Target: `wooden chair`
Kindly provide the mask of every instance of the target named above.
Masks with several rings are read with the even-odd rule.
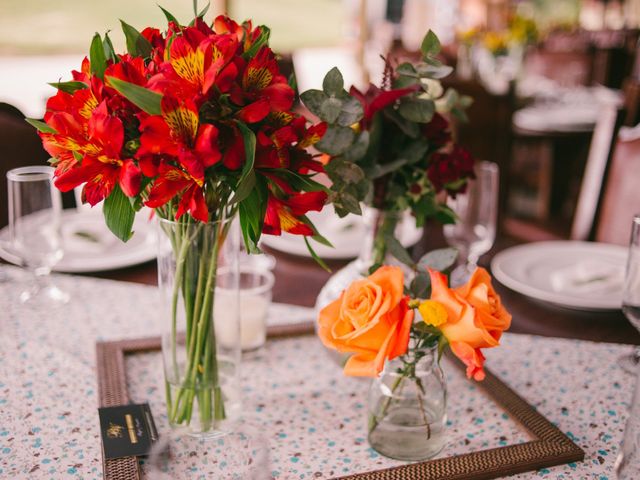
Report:
[[[618,137],[611,163],[604,187],[601,202],[597,214],[597,222],[595,230],[595,241],[624,245],[628,245],[631,229],[631,223],[634,215],[640,213],[640,138],[636,138],[625,140]]]
[[[575,240],[588,240],[592,238],[598,206],[600,202],[602,190],[608,170],[619,128],[625,113],[614,103],[602,105],[601,113],[595,127],[583,176],[579,195],[573,219],[570,239]]]

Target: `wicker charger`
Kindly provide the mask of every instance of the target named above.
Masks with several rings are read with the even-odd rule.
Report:
[[[478,451],[462,455],[443,458],[341,477],[342,480],[472,480],[489,479],[584,460],[584,451],[490,371],[486,369],[486,379],[479,384],[492,399],[521,424],[536,439],[525,443]],[[160,350],[160,337],[151,337],[138,339],[96,343],[98,388],[100,407],[117,406],[129,403],[126,380],[125,355]],[[138,480],[142,478],[137,457],[128,457],[105,460],[103,456],[104,478],[108,480]],[[313,333],[313,325],[308,323],[269,327],[268,338],[277,338]]]

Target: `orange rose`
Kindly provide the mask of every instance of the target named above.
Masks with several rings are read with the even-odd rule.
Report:
[[[386,359],[392,359],[406,352],[414,313],[408,306],[408,297],[403,296],[403,272],[399,267],[383,266],[367,278],[353,282],[342,294],[339,298],[322,309],[319,314],[319,336],[324,345],[337,351],[353,353],[345,365],[344,374],[352,376],[377,376],[382,370]]]
[[[430,269],[429,273],[431,278],[432,289],[431,300],[440,303],[446,311],[446,321],[439,320],[437,327],[447,339],[454,354],[467,365],[467,376],[479,380],[484,379],[485,374],[483,369],[484,357],[480,349],[498,346],[502,333],[510,327],[511,316],[502,305],[499,297],[491,285],[491,277],[485,269],[477,268],[465,285],[452,289],[448,287],[445,275]],[[426,323],[430,323],[428,308],[419,308]]]

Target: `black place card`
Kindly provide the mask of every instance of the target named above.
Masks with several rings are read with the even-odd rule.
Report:
[[[132,456],[144,456],[148,453],[152,445],[158,438],[157,430],[148,403],[143,404],[132,404],[121,406],[98,408],[99,414],[104,455],[104,459],[111,459]]]

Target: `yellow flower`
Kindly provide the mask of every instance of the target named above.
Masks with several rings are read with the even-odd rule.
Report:
[[[419,304],[418,309],[425,323],[432,326],[437,327],[447,322],[448,315],[446,310],[441,303],[433,300],[426,300]]]

